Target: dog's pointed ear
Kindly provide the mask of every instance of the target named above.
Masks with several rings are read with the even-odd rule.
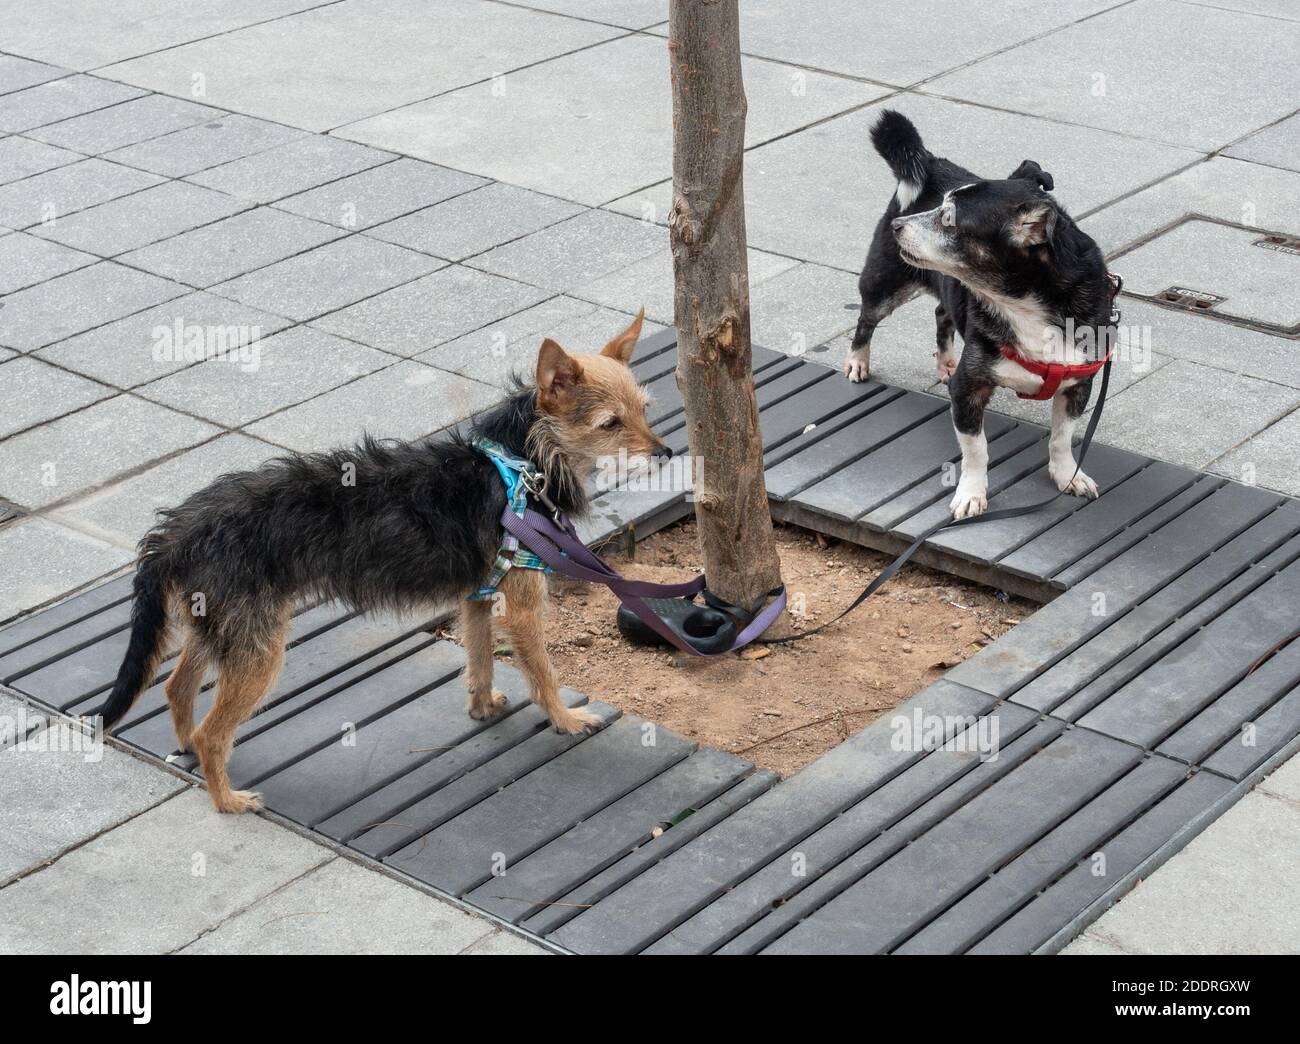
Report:
[[[1011,174],[1008,180],[1028,180],[1032,181],[1045,191],[1052,191],[1054,187],[1054,180],[1051,174],[1043,170],[1037,162],[1026,159]]]
[[[567,353],[554,341],[548,338],[543,341],[539,351],[536,375],[537,394],[539,407],[545,412],[560,412],[571,403],[577,386],[583,377],[579,362]]]
[[[1012,218],[1008,228],[1008,235],[1014,245],[1023,247],[1050,243],[1054,235],[1057,218],[1056,208],[1049,202],[1045,201],[1041,203],[1034,203],[1021,207]]]
[[[622,333],[612,340],[602,349],[601,355],[616,359],[625,365],[629,364],[640,334],[644,317],[644,307],[642,307],[635,319]]]

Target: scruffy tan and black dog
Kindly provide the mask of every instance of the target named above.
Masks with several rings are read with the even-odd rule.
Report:
[[[253,713],[280,671],[292,606],[300,599],[336,599],[360,610],[417,609],[467,598],[490,577],[501,544],[505,486],[492,461],[467,439],[452,437],[408,444],[368,439],[355,448],[275,459],[257,469],[224,475],[162,516],[140,543],[129,646],[111,694],[101,710],[105,729],[118,722],[157,673],[173,624],[185,627],[180,657],[164,686],[181,750],[197,752],[214,806],[225,813],[259,808],[257,794],[231,790],[226,768],[236,728]],[[544,474],[549,499],[575,518],[588,508],[583,482],[599,458],[624,454],[632,465],[669,452],[647,424],[645,393],[628,367],[641,327],[641,315],[598,354],[569,354],[549,338],[540,346],[535,386],[524,386],[474,424],[474,434],[533,464]],[[590,712],[564,706],[543,640],[544,575],[532,569],[509,569],[498,587],[505,597],[503,621],[536,701],[559,731],[578,732],[596,721]],[[464,601],[462,610],[471,716],[482,720],[500,711],[505,699],[492,688],[493,657],[491,601]],[[217,672],[216,702],[196,728],[192,718],[195,698],[210,664]]]

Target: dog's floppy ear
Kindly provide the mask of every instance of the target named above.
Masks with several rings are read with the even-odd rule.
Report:
[[[626,329],[603,348],[600,354],[618,360],[625,365],[629,364],[639,337],[644,317],[644,307],[642,307],[635,319]]]
[[[577,385],[582,380],[582,372],[578,361],[568,354],[555,341],[546,338],[539,351],[536,375],[538,405],[545,412],[557,412],[563,409],[571,402]]]
[[[1057,218],[1056,208],[1048,201],[1023,206],[1014,214],[1008,227],[1008,235],[1015,246],[1028,246],[1049,243],[1053,237]]]
[[[1032,181],[1045,191],[1052,191],[1054,187],[1054,181],[1050,173],[1044,171],[1037,162],[1026,159],[1011,174],[1008,180],[1028,180]]]

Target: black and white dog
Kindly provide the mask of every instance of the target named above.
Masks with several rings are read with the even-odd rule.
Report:
[[[872,142],[900,183],[876,229],[859,283],[863,305],[844,372],[853,382],[867,378],[871,338],[876,326],[895,309],[925,291],[937,297],[937,372],[948,384],[954,424],[962,452],[961,476],[950,506],[956,519],[982,513],[987,505],[987,444],[983,431],[983,413],[996,386],[1010,388],[1025,398],[1052,399],[1049,473],[1060,489],[1082,496],[1097,496],[1097,484],[1077,467],[1072,448],[1073,429],[1088,404],[1093,380],[1111,341],[1111,286],[1102,252],[1049,194],[1054,181],[1037,163],[1026,159],[1006,180],[986,180],[926,149],[914,125],[903,115],[887,109],[872,129]],[[959,357],[954,348],[954,331],[961,333],[964,347]]]

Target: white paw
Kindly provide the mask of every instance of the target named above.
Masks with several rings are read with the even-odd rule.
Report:
[[[869,352],[855,351],[848,354],[843,369],[844,375],[851,381],[856,383],[868,380],[870,363],[869,358]]]
[[[958,519],[975,516],[983,513],[987,507],[987,489],[969,489],[963,490],[960,486],[950,503],[950,509],[954,519]]]
[[[937,378],[942,382],[947,383],[957,367],[959,356],[954,353],[947,354],[935,352]]]
[[[1071,493],[1077,496],[1095,498],[1099,496],[1099,491],[1095,481],[1080,469],[1072,464],[1066,468],[1057,469],[1049,468],[1051,475],[1059,490]]]

